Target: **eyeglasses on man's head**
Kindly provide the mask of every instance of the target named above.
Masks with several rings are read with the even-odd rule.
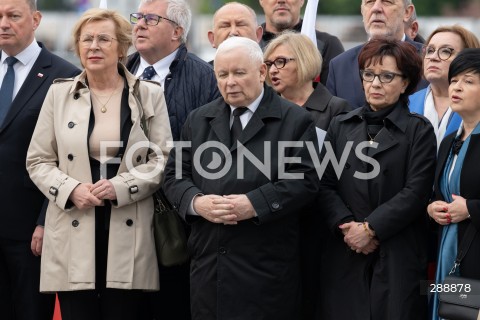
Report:
[[[130,13],[130,22],[133,24],[137,24],[142,19],[144,19],[146,24],[151,26],[158,25],[159,22],[163,19],[168,21],[176,25],[178,25],[176,22],[170,19],[154,14],[153,14],[132,13],[131,15]]]

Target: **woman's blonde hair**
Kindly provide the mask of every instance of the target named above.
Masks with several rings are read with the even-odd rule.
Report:
[[[322,58],[317,48],[311,40],[305,35],[289,31],[282,33],[270,42],[265,49],[264,56],[264,60],[267,60],[268,56],[278,47],[281,45],[287,46],[294,56],[289,58],[294,58],[297,64],[297,73],[298,81],[303,83],[313,81],[320,73],[322,65]],[[268,75],[266,80],[268,84],[272,84]]]
[[[115,28],[115,38],[119,45],[119,62],[125,64],[127,60],[127,54],[129,49],[132,44],[132,27],[129,21],[117,12],[112,10],[93,8],[85,12],[79,19],[79,20],[74,27],[72,35],[73,35],[74,46],[76,54],[80,57],[79,44],[79,40],[82,29],[87,23],[99,21],[113,21]]]

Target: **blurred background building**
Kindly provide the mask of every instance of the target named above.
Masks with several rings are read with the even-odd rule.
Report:
[[[92,7],[98,7],[101,0],[38,0],[38,7],[43,13],[42,22],[37,32],[37,40],[41,41],[50,49],[61,56],[78,65],[78,59],[71,50],[72,46],[71,31],[80,14]],[[438,25],[460,24],[476,34],[480,34],[480,0],[413,0],[419,17],[420,33],[425,39]],[[316,28],[337,36],[347,49],[366,40],[366,36],[360,14],[360,0],[320,0]],[[193,15],[192,26],[188,37],[189,41],[189,50],[195,53],[207,61],[211,60],[215,51],[211,47],[207,38],[207,32],[211,27],[212,13],[227,1],[217,0],[189,0]],[[108,8],[119,11],[126,17],[137,9],[141,0],[108,0]],[[259,23],[265,22],[257,0],[237,0],[249,5],[257,11]]]

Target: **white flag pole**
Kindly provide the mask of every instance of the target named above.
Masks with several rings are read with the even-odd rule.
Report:
[[[316,47],[317,45],[316,34],[316,27],[315,29],[316,22],[317,12],[319,0],[308,0],[307,3],[304,15],[303,22],[301,30],[301,34],[303,34],[309,37],[315,45]]]
[[[99,8],[104,9],[108,9],[107,0],[100,0],[100,3]]]

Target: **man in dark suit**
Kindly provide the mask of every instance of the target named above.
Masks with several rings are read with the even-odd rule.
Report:
[[[404,27],[404,22],[408,21],[413,13],[414,7],[411,0],[392,0],[388,2],[379,0],[362,0],[361,9],[365,29],[369,39],[380,38],[387,38],[407,41],[416,47],[421,54],[422,44],[413,41],[405,36]],[[326,87],[332,94],[348,101],[351,106],[355,108],[365,105],[365,97],[359,73],[358,56],[363,46],[363,44],[348,50],[331,60]],[[422,82],[418,87],[418,89],[426,87],[426,83]]]
[[[232,37],[220,44],[214,62],[216,78],[222,97],[192,112],[185,123],[181,137],[186,147],[173,149],[166,166],[164,190],[181,215],[192,227],[189,243],[192,254],[190,277],[192,319],[271,319],[286,320],[299,319],[300,305],[299,242],[299,217],[310,199],[315,198],[319,182],[310,153],[315,154],[318,147],[314,124],[308,112],[277,95],[271,88],[263,86],[267,70],[260,47],[255,41],[242,37]]]
[[[0,202],[0,286],[0,310],[4,319],[23,319],[27,320],[44,319],[52,320],[55,295],[39,294],[40,260],[43,235],[43,227],[36,224],[45,198],[30,179],[25,167],[26,152],[45,96],[51,84],[55,78],[72,76],[80,72],[76,67],[49,52],[42,44],[35,41],[34,33],[41,20],[41,14],[36,8],[36,0],[0,0],[0,43],[1,53],[0,76]]]

